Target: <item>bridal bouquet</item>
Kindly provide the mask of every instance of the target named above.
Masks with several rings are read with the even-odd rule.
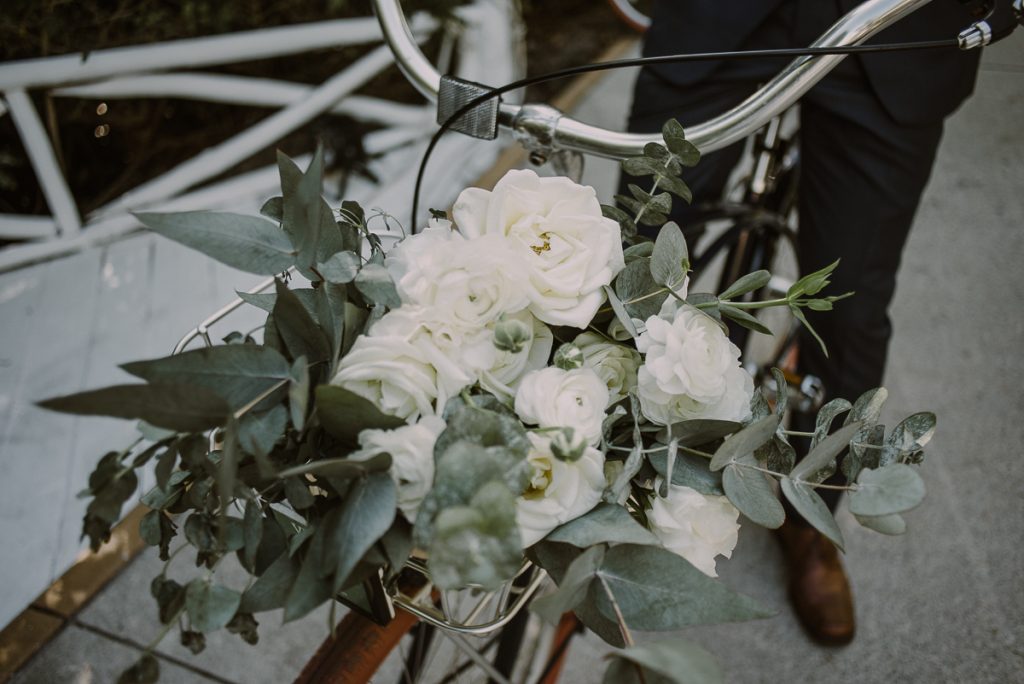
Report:
[[[434,586],[495,588],[516,575],[527,556],[554,577],[559,587],[531,607],[553,621],[569,610],[615,647],[631,646],[630,629],[657,630],[764,616],[764,608],[716,580],[716,558],[731,556],[740,528],[741,512],[751,524],[778,528],[785,516],[774,481],[793,507],[840,547],[841,530],[815,490],[838,469],[847,477],[851,510],[864,526],[892,534],[905,528],[899,514],[919,504],[925,492],[915,467],[935,425],[932,414],[914,414],[889,433],[877,422],[885,390],[826,404],[818,414],[807,457],[797,463],[783,420],[786,382],[777,371],[772,392],[755,387],[727,333],[729,324],[765,331],[750,311],[770,305],[787,307],[803,321],[802,308],[829,309],[838,297],[819,297],[835,264],[796,281],[784,298],[765,302],[751,298],[768,283],[768,272],[751,273],[717,295],[689,292],[687,247],[679,228],[666,220],[672,195],[690,198],[677,174],[699,156],[675,122],[668,122],[664,145],[649,145],[644,156],[625,162],[628,171],[653,177],[651,192],[636,187],[614,207],[600,205],[593,190],[564,178],[511,170],[491,191],[469,188],[420,232],[405,237],[386,253],[371,223],[390,221],[345,201],[337,212],[321,196],[322,163],[318,154],[305,172],[281,156],[282,196],[266,202],[259,217],[207,212],[139,215],[146,226],[237,268],[278,277],[274,293],[242,296],[268,313],[259,339],[234,333],[222,344],[122,366],[142,381],[49,400],[48,409],[142,420],[144,436],[130,449],[105,455],[89,478],[84,533],[98,549],[138,485],[137,470],[155,465],[157,486],[145,496],[141,535],[167,559],[178,541],[209,571],[232,554],[255,579],[243,590],[216,584],[210,571],[184,585],[162,574],[152,582],[161,622],[171,625],[188,616],[183,642],[198,652],[207,633],[224,627],[255,644],[258,613],[281,608],[289,621],[340,595],[353,597],[367,578],[393,577],[412,554],[425,558]],[[663,674],[665,657],[685,671],[699,651],[633,647],[620,656]],[[662,226],[655,241],[637,237],[636,224]],[[309,281],[309,287],[288,288],[292,269]],[[140,682],[156,663],[143,660],[133,674]]]

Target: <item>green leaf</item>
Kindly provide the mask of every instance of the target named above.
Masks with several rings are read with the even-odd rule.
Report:
[[[305,357],[299,357],[292,365],[290,372],[290,381],[288,396],[292,423],[297,430],[301,431],[305,424],[305,418],[307,411],[310,392],[310,383],[309,370]]]
[[[443,509],[434,521],[434,536],[429,548],[431,577],[440,589],[454,589],[473,584],[491,590],[498,588],[504,582],[513,578],[520,568],[522,559],[522,547],[519,529],[516,523],[516,498],[501,480],[493,480],[480,487],[467,506],[457,506]]]
[[[241,596],[238,592],[202,579],[195,579],[187,585],[185,604],[191,625],[195,630],[206,633],[215,631],[226,625],[234,615],[240,604]]]
[[[286,553],[282,553],[267,568],[251,587],[246,590],[242,597],[239,609],[241,612],[252,613],[262,612],[283,607],[289,592],[299,573],[300,565],[297,559],[292,558]]]
[[[394,282],[386,268],[379,264],[370,263],[365,265],[359,272],[354,281],[356,287],[371,303],[391,309],[397,308],[402,304]]]
[[[318,528],[309,545],[299,571],[285,601],[284,622],[289,622],[301,618],[332,597],[333,593],[330,573],[324,573],[327,537],[330,532],[326,524]]]
[[[580,548],[585,548],[600,544],[632,543],[659,545],[657,538],[633,518],[623,506],[600,502],[596,507],[586,514],[558,527],[546,536],[544,541],[569,543]]]
[[[238,424],[232,416],[225,427],[220,461],[217,466],[217,482],[218,496],[220,503],[220,512],[222,523],[227,514],[227,509],[233,497],[239,463],[241,456],[238,440]]]
[[[818,412],[815,423],[814,435],[811,440],[810,447],[812,449],[818,445],[829,433],[832,423],[837,416],[853,408],[848,400],[837,398],[825,404]]]
[[[159,679],[159,664],[157,659],[152,655],[148,653],[144,653],[134,664],[122,673],[117,680],[117,684],[155,684]]]
[[[289,364],[283,356],[272,348],[249,344],[216,346],[189,351],[158,359],[134,362],[120,365],[125,371],[150,383],[181,383],[202,387],[222,397],[234,411],[240,409],[276,386],[284,387],[284,381],[289,380]]]
[[[230,407],[220,396],[205,388],[184,384],[152,383],[147,385],[119,385],[45,400],[38,403],[40,407],[55,411],[80,415],[100,415],[131,419],[142,419],[156,426],[179,432],[201,432],[224,424],[230,412]]]
[[[687,271],[689,267],[689,260],[686,242],[681,230],[677,224],[672,221],[663,225],[658,234],[650,263],[650,271],[654,281],[674,291],[679,289],[685,281]]]
[[[739,422],[711,419],[693,419],[676,423],[658,432],[655,438],[661,443],[668,443],[670,433],[671,438],[676,439],[679,445],[687,447],[696,447],[716,441],[739,431],[743,426]]]
[[[779,417],[773,414],[752,423],[725,440],[715,453],[710,463],[710,470],[715,471],[722,470],[725,466],[741,457],[752,453],[772,438],[779,424]]]
[[[265,470],[269,465],[269,461],[266,457],[270,454],[278,440],[284,435],[288,419],[288,411],[283,405],[279,404],[266,411],[251,411],[242,416],[239,422],[239,441],[245,451],[255,456],[259,464],[264,478],[272,475],[273,469]]]
[[[271,314],[277,301],[277,293],[250,293],[242,291],[236,291],[237,296],[247,303]],[[321,288],[296,288],[290,290],[299,300],[310,315],[319,322],[318,315],[317,296]]]
[[[624,684],[644,681],[648,684],[658,684],[659,680],[683,684],[722,684],[725,680],[720,667],[712,655],[695,644],[684,642],[673,641],[642,644],[611,654],[612,664],[603,680],[603,684]],[[643,680],[637,677],[635,665],[639,665],[644,671]],[[624,666],[615,670],[616,662]]]
[[[720,294],[719,298],[723,300],[729,300],[747,293],[762,289],[767,285],[771,278],[771,274],[766,270],[758,270],[741,277]]]
[[[317,265],[317,270],[324,278],[328,282],[336,284],[345,284],[353,281],[359,271],[361,261],[358,255],[350,251],[341,251],[330,257],[326,262]]]
[[[617,207],[601,204],[602,216],[611,219],[619,223],[622,237],[627,240],[636,236],[637,228],[631,216]]]
[[[925,486],[923,480],[912,467],[901,463],[896,463],[876,469],[863,469],[857,479],[857,486],[850,495],[850,510],[854,515],[865,516],[884,516],[909,510],[920,504],[925,495]]]
[[[563,614],[572,610],[584,599],[591,582],[595,579],[598,570],[604,559],[606,547],[599,545],[587,549],[570,564],[558,585],[556,591],[532,602],[530,608],[549,623],[557,624]]]
[[[775,529],[781,526],[785,519],[785,512],[766,474],[746,466],[756,466],[757,463],[753,456],[744,456],[723,470],[723,486],[726,495],[736,508],[754,523],[770,529]]]
[[[319,280],[312,268],[315,264],[326,261],[334,254],[344,249],[341,236],[331,210],[321,195],[322,188],[323,162],[322,148],[318,147],[305,173],[300,173],[296,164],[278,151],[278,161],[283,197],[282,228],[289,236],[297,251],[295,262],[300,271],[310,280]]]
[[[780,481],[782,492],[793,507],[806,521],[832,541],[841,551],[844,547],[843,536],[834,517],[820,496],[809,485],[796,483],[788,477],[784,477]]]
[[[320,385],[315,388],[316,412],[324,429],[344,445],[353,448],[358,447],[358,434],[365,429],[390,430],[406,424],[402,419],[382,413],[372,402],[343,388],[329,385]]]
[[[659,184],[659,187],[672,193],[688,203],[692,203],[692,192],[685,182],[680,179],[673,176],[661,173],[655,176],[655,178]]]
[[[824,439],[811,450],[803,459],[798,462],[790,474],[790,478],[797,482],[820,482],[827,478],[835,471],[835,461],[838,455],[846,449],[856,433],[860,430],[862,423],[856,422],[844,426]]]
[[[787,297],[794,298],[806,295],[811,296],[816,294],[829,284],[829,277],[839,263],[838,259],[825,267],[801,278],[790,287],[787,293]]]
[[[397,503],[394,483],[386,472],[377,472],[369,475],[364,479],[356,481],[339,508],[337,516],[329,518],[331,524],[325,523],[326,546],[324,563],[325,567],[334,568],[334,591],[339,590],[366,551],[388,531],[394,521]]]
[[[347,287],[327,282],[323,284],[316,292],[316,317],[321,327],[326,333],[330,348],[330,364],[329,375],[334,373],[337,362],[341,355],[345,336],[346,314],[346,306],[348,298]]]
[[[275,196],[266,200],[260,208],[260,214],[279,223],[283,220],[283,198],[280,196]]]
[[[658,314],[665,299],[669,296],[664,287],[655,282],[651,273],[650,262],[646,259],[638,259],[629,263],[617,276],[614,283],[614,289],[629,316],[643,320]]]
[[[936,428],[936,415],[930,412],[920,412],[912,415],[900,422],[889,435],[885,442],[887,448],[883,453],[880,465],[888,465],[893,462],[920,462],[923,449],[929,443],[933,436]]]
[[[842,472],[849,482],[855,481],[863,467],[876,468],[879,464],[885,432],[884,424],[872,425],[865,424],[853,439],[848,453],[842,462]]]
[[[721,315],[726,317],[744,327],[753,331],[770,336],[774,334],[771,329],[760,322],[757,318],[743,310],[723,302],[719,304],[718,309]]]
[[[632,320],[623,304],[610,286],[603,286],[603,288],[613,311],[627,333],[635,339],[639,334]]]
[[[374,472],[387,471],[390,467],[392,462],[390,454],[383,453],[364,460],[358,460],[351,458],[338,458],[319,460],[286,469],[278,473],[277,477],[282,479],[310,474],[325,478],[350,479],[357,477],[362,477]]]
[[[880,533],[892,536],[897,536],[905,533],[907,526],[905,520],[898,514],[890,514],[882,516],[854,516],[857,521],[863,526]]]
[[[170,239],[197,250],[218,261],[234,268],[259,275],[273,275],[285,271],[294,264],[297,252],[285,233],[275,224],[262,218],[237,214],[194,211],[173,213],[138,213],[133,215],[146,227]]]
[[[815,329],[811,326],[803,312],[795,305],[791,305],[790,310],[793,316],[802,324],[818,343],[824,356],[828,358],[828,351],[824,342]]]
[[[257,629],[259,624],[251,614],[243,613],[237,613],[226,626],[227,631],[234,634],[238,634],[245,642],[251,645],[256,645],[259,639]]]
[[[663,125],[662,131],[662,135],[668,149],[678,158],[680,162],[686,166],[693,166],[697,164],[700,158],[700,151],[691,143],[685,139],[685,133],[684,129],[676,119],[671,119]]]
[[[165,489],[173,471],[178,456],[176,448],[168,448],[158,459],[155,470],[156,482],[158,487]]]
[[[654,631],[673,630],[692,625],[755,619],[771,615],[750,598],[734,592],[718,581],[707,576],[680,556],[660,547],[624,544],[610,547],[596,575],[612,593],[626,623],[631,628]],[[614,618],[615,611],[605,592],[597,592],[598,609],[608,618]]]
[[[262,508],[256,499],[250,499],[246,504],[244,511],[243,526],[243,552],[242,557],[246,568],[251,570],[254,566],[258,549],[262,540],[264,528]]]
[[[306,357],[311,365],[328,360],[331,355],[331,349],[325,334],[304,306],[282,281],[275,280],[277,298],[274,306],[273,315],[278,330],[292,358]]]
[[[883,406],[888,396],[888,392],[884,386],[864,392],[855,402],[853,406],[846,418],[844,424],[861,421],[868,425],[878,421]]]
[[[671,475],[671,484],[690,487],[703,494],[720,496],[724,494],[721,473],[709,471],[709,461],[705,458],[679,451],[676,456]],[[648,455],[648,460],[657,472],[663,477],[668,478],[668,451],[660,451]]]
[[[159,619],[162,624],[167,624],[176,619],[184,607],[185,597],[185,587],[173,580],[169,580],[163,575],[159,575],[151,581],[150,592],[157,602]]]

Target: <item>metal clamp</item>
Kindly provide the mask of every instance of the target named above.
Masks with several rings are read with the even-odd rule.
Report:
[[[992,30],[987,21],[979,21],[958,34],[958,43],[959,49],[964,51],[986,46],[992,41]],[[1023,0],[1017,0],[1018,3]]]
[[[472,101],[490,92],[492,88],[450,75],[443,75],[441,79],[437,102],[436,122],[441,126]],[[500,97],[491,97],[474,106],[453,121],[449,126],[450,130],[454,130],[479,139],[492,140],[498,136],[498,114],[501,101]]]

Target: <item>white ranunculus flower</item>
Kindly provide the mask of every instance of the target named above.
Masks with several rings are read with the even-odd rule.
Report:
[[[479,379],[480,385],[486,390],[504,401],[512,401],[525,373],[546,367],[552,348],[553,337],[549,328],[537,319],[528,311],[523,311],[505,318],[520,320],[530,326],[532,337],[524,343],[518,354],[499,350],[491,344],[493,351],[492,360],[488,367],[480,372]]]
[[[698,569],[711,577],[717,577],[715,556],[721,555],[730,558],[738,539],[739,523],[739,511],[723,496],[705,495],[689,487],[670,485],[667,497],[655,496],[647,515],[649,526],[665,548],[683,557]],[[655,491],[659,491],[663,480],[659,477],[655,482]]]
[[[605,383],[609,391],[609,405],[617,402],[626,397],[637,385],[637,373],[642,360],[638,352],[633,348],[609,342],[604,337],[592,332],[585,332],[576,337],[573,343],[582,351],[584,358],[584,365],[593,369]]]
[[[646,356],[638,372],[638,393],[643,413],[652,422],[663,425],[690,419],[714,419],[744,421],[750,414],[749,405],[753,390],[753,379],[739,364],[740,351],[713,320],[698,310],[669,297],[658,315],[647,319],[644,332],[637,339],[637,349]]]
[[[503,314],[511,314],[525,309],[529,303],[527,295],[525,265],[503,236],[489,235],[476,240],[468,240],[446,226],[447,222],[437,221],[421,233],[408,237],[396,246],[385,261],[404,303],[433,308],[437,319],[445,321],[449,326],[475,330],[491,323]]]
[[[527,458],[532,470],[530,483],[527,490],[517,501],[517,521],[522,537],[524,548],[533,545],[557,527],[582,515],[599,503],[605,486],[604,467],[604,455],[597,449],[588,446],[579,460],[571,462],[561,461],[552,454],[548,438],[536,433],[528,433],[532,446]]]
[[[572,427],[583,435],[589,444],[596,444],[601,438],[602,426],[608,401],[608,388],[593,369],[585,367],[567,371],[554,366],[528,373],[524,376],[516,393],[514,409],[525,423],[543,428],[552,427]]]
[[[353,459],[365,460],[382,453],[390,454],[392,463],[389,473],[396,486],[398,507],[409,522],[414,523],[419,506],[432,487],[434,474],[434,460],[433,449],[437,438],[446,426],[445,421],[436,416],[424,416],[414,425],[409,425],[390,430],[367,429],[360,432],[358,439],[361,448],[349,457]]]
[[[564,177],[541,178],[531,170],[513,170],[504,176],[491,191],[474,188],[463,190],[452,209],[455,222],[462,234],[473,240],[485,235],[499,235],[507,238],[513,247],[513,252],[525,263],[528,276],[525,282],[532,312],[541,320],[552,325],[568,325],[583,329],[587,326],[604,300],[602,286],[610,284],[615,275],[624,267],[619,224],[603,216],[593,188],[577,184]]]

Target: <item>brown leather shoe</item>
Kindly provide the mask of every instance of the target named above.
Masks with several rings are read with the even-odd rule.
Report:
[[[814,528],[788,520],[777,532],[787,563],[789,578],[789,595],[798,618],[809,635],[822,645],[839,646],[851,643],[855,632],[855,621],[851,589],[837,550],[831,542]]]

